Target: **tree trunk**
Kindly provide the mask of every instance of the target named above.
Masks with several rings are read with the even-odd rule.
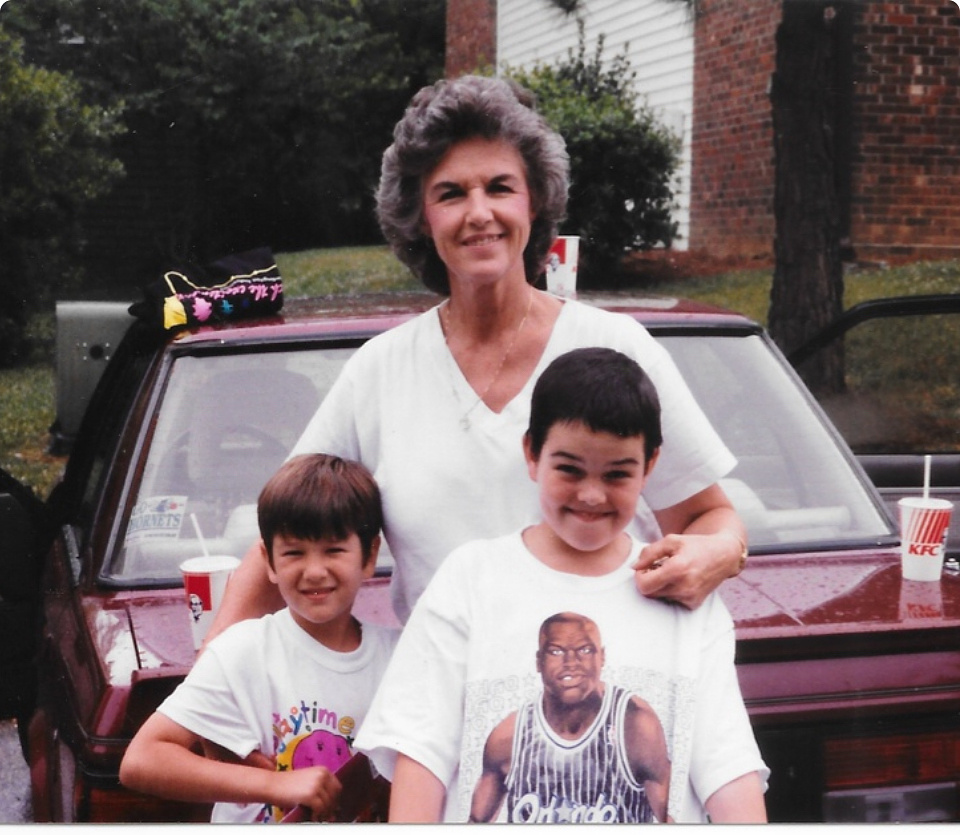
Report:
[[[843,311],[843,278],[840,243],[841,231],[835,150],[835,49],[833,18],[837,10],[831,3],[808,0],[784,0],[782,21],[776,35],[776,66],[771,89],[775,160],[775,266],[768,325],[772,336],[784,352],[794,349]],[[811,359],[800,371],[808,385],[818,393],[843,390],[843,361],[842,342]]]

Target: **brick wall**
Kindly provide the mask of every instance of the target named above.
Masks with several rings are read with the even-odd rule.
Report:
[[[447,0],[445,75],[452,78],[471,72],[483,66],[494,66],[496,62],[496,0]]]
[[[708,250],[720,256],[772,254],[774,231],[773,203],[774,169],[769,83],[774,67],[774,36],[780,20],[780,0],[752,0],[748,5],[739,0],[701,0],[695,31],[695,47],[690,226],[690,250]]]
[[[950,0],[921,0],[911,3],[843,3],[841,13],[852,15],[851,55],[838,57],[841,109],[836,148],[844,227],[856,258],[866,259],[898,255],[953,257],[960,255],[960,12]],[[774,50],[781,0],[703,0],[695,29],[694,110],[690,248],[730,255],[770,254],[775,230],[773,211],[774,167],[768,87],[775,60]]]
[[[850,220],[851,241],[859,257],[905,254],[936,257],[960,255],[960,13],[954,3],[945,0],[908,3],[863,3],[854,26],[853,101],[854,106]]]

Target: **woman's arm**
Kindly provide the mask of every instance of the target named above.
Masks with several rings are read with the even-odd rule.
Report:
[[[120,767],[120,780],[123,785],[134,790],[162,797],[190,802],[204,802],[269,803],[286,810],[302,805],[310,808],[313,819],[326,819],[334,810],[341,788],[338,778],[327,769],[320,767],[280,772],[239,764],[208,759],[194,751],[201,738],[162,714],[156,712],[144,724],[131,741]]]
[[[388,818],[389,822],[414,823],[433,823],[441,821],[446,792],[444,784],[428,769],[416,761],[401,753],[397,757],[392,784]]]
[[[680,503],[654,512],[665,538],[644,547],[635,565],[637,589],[646,596],[675,601],[694,610],[726,579],[739,573],[746,547],[746,530],[722,488],[716,483]]]
[[[721,787],[706,802],[705,807],[712,823],[767,823],[767,818],[760,776],[755,772],[750,772]]]

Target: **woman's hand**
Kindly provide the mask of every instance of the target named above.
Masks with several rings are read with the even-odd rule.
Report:
[[[695,609],[726,579],[737,575],[742,569],[743,556],[746,551],[746,531],[736,512],[720,486],[714,484],[684,501],[654,513],[665,537],[646,546],[633,566],[636,572],[636,585],[641,594],[679,603],[690,609]]]
[[[280,772],[276,772],[276,789],[271,800],[273,804],[283,809],[290,809],[300,806],[309,809],[311,821],[326,821],[332,818],[336,810],[342,786],[338,778],[327,768],[320,766]]]
[[[690,609],[695,609],[726,579],[738,573],[742,546],[738,536],[729,529],[715,534],[671,534],[644,547],[633,567],[636,572],[636,586],[642,595],[676,602]]]

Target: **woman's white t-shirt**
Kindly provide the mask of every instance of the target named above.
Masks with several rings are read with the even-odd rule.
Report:
[[[634,532],[649,541],[660,537],[651,509],[667,508],[710,486],[732,469],[736,462],[701,411],[666,350],[633,317],[601,310],[576,301],[566,300],[539,364],[522,390],[499,414],[490,410],[470,387],[445,344],[437,307],[369,341],[352,356],[291,453],[324,452],[360,461],[374,473],[383,495],[386,539],[396,562],[392,585],[393,606],[403,623],[440,562],[457,546],[469,540],[502,535],[538,519],[538,493],[526,470],[522,449],[534,382],[554,358],[574,348],[596,346],[613,348],[634,358],[654,381],[661,403],[664,441],[658,463],[645,489]]]

